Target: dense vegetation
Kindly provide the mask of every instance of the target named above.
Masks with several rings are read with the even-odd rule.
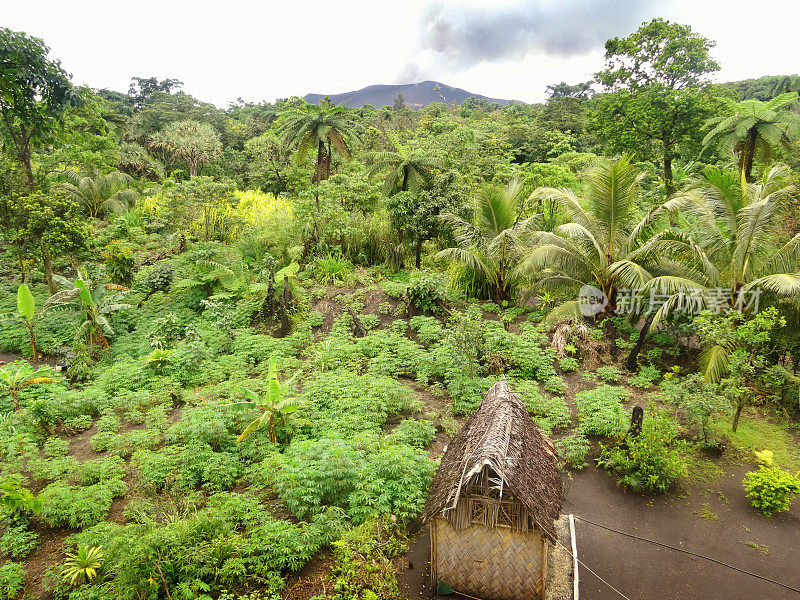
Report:
[[[0,218],[4,248],[0,258],[0,350],[8,364],[0,368],[0,504],[2,515],[0,598],[43,589],[62,599],[279,598],[288,577],[328,547],[330,585],[316,598],[399,598],[393,563],[421,511],[441,447],[501,373],[508,377],[540,427],[555,438],[565,467],[579,469],[594,461],[631,489],[665,493],[688,476],[688,465],[733,454],[762,464],[745,479],[742,491],[766,515],[785,509],[800,489],[788,426],[800,418],[800,229],[798,201],[800,106],[796,76],[711,85],[713,43],[684,26],[656,19],[627,38],[608,40],[605,67],[584,85],[553,84],[547,103],[499,105],[476,99],[409,110],[399,98],[392,107],[310,105],[298,98],[218,109],[181,91],[181,81],[134,77],[128,94],[75,87],[41,40],[0,28]],[[589,284],[603,299],[594,314],[582,314],[578,293]],[[60,543],[34,579],[29,577],[44,542]],[[633,404],[648,406],[640,430],[628,428]]]

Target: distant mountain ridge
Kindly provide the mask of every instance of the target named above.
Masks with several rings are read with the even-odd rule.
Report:
[[[508,104],[511,100],[491,98],[434,81],[424,81],[419,83],[382,85],[371,85],[355,91],[337,94],[307,94],[303,99],[312,104],[317,104],[328,95],[335,104],[344,104],[350,107],[361,107],[365,105],[371,105],[378,108],[392,104],[398,95],[402,94],[406,105],[412,108],[420,108],[434,102],[443,102],[461,104],[469,97],[481,98],[504,105]],[[435,89],[437,85],[440,89],[437,93]]]

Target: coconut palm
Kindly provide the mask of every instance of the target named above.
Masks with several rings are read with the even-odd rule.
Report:
[[[420,154],[394,140],[396,151],[372,152],[367,154],[365,158],[368,165],[368,176],[381,172],[388,172],[384,181],[384,195],[389,196],[397,187],[401,191],[409,191],[416,192],[425,187],[429,187],[433,182],[435,174],[433,169],[443,169],[443,164],[438,159]]]
[[[798,94],[794,92],[787,92],[765,102],[753,99],[737,103],[730,100],[725,101],[731,114],[710,119],[706,124],[710,130],[703,140],[704,147],[715,145],[722,154],[732,152],[738,159],[739,172],[748,184],[753,182],[752,171],[757,153],[765,163],[774,155],[775,150],[790,147],[793,135],[800,131],[800,115],[794,109],[798,104]]]
[[[71,194],[78,203],[83,205],[90,217],[96,218],[103,214],[111,212],[122,212],[138,199],[138,193],[129,187],[133,179],[127,174],[120,172],[113,172],[106,175],[83,176],[71,171],[67,171],[61,175],[65,181],[58,186]]]
[[[765,294],[777,300],[797,303],[800,299],[800,233],[784,243],[776,243],[778,232],[790,207],[788,201],[794,189],[788,182],[789,170],[782,166],[774,166],[763,174],[759,181],[742,186],[736,172],[709,167],[704,173],[700,182],[678,194],[662,206],[664,210],[681,212],[693,222],[694,235],[681,246],[676,245],[675,252],[692,274],[685,277],[661,276],[652,278],[645,285],[658,293],[672,295],[657,316],[656,322],[674,306],[682,296],[692,295],[702,307],[717,309],[738,309],[745,313],[754,311],[753,295]],[[703,354],[702,366],[707,379],[717,381],[725,374],[728,350],[721,345],[712,347]]]
[[[53,295],[45,301],[45,308],[73,306],[82,311],[84,315],[84,320],[79,329],[78,333],[88,337],[89,346],[99,345],[104,348],[109,347],[107,337],[115,334],[108,320],[108,315],[131,308],[130,304],[123,303],[122,299],[131,290],[123,286],[114,284],[102,284],[94,285],[85,275],[73,282],[61,276],[54,276],[65,288]]]
[[[283,114],[279,130],[287,147],[297,147],[297,162],[303,162],[309,151],[315,148],[317,152],[315,179],[317,184],[329,176],[334,149],[345,160],[351,160],[350,140],[355,136],[353,128],[345,116],[343,107],[334,105],[327,98],[318,105],[306,104],[290,109]]]
[[[461,263],[488,281],[493,299],[498,302],[510,300],[519,278],[515,269],[526,249],[526,235],[533,230],[538,216],[522,219],[522,183],[513,179],[507,186],[503,187],[492,184],[485,184],[479,188],[476,198],[476,221],[472,223],[454,214],[446,214],[441,217],[453,227],[458,246],[445,249],[438,253],[437,258],[449,259]]]
[[[598,316],[614,314],[617,309],[617,293],[621,288],[632,287],[635,272],[640,278],[651,279],[652,273],[671,274],[681,267],[671,260],[663,260],[662,251],[674,242],[674,237],[664,232],[652,235],[656,217],[664,211],[654,210],[642,216],[638,208],[642,201],[640,184],[643,174],[632,164],[629,155],[615,160],[602,159],[584,173],[585,192],[581,199],[570,189],[540,188],[531,195],[531,201],[554,202],[567,217],[568,222],[555,228],[553,232],[539,231],[531,235],[532,248],[520,266],[520,271],[535,280],[537,286],[593,286],[603,294],[599,295],[605,303]],[[580,306],[577,298],[555,307],[547,318],[552,322],[569,317],[580,318]]]

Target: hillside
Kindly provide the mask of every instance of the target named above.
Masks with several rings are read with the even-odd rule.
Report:
[[[337,94],[324,94],[310,93],[303,97],[306,101],[313,104],[317,104],[328,95],[335,104],[345,104],[351,107],[361,107],[368,104],[377,107],[392,105],[398,94],[402,94],[407,105],[413,108],[420,108],[435,102],[443,102],[443,96],[447,103],[462,104],[468,97],[473,97],[485,99],[502,104],[508,104],[511,100],[491,98],[434,81],[424,81],[419,83],[384,85],[373,85],[354,91]],[[436,85],[440,88],[439,92],[435,91]]]

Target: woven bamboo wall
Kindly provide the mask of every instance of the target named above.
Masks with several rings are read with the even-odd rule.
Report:
[[[448,583],[454,590],[486,600],[539,600],[542,594],[542,557],[543,538],[540,531],[516,532],[507,527],[487,528],[477,525],[459,530],[454,529],[446,518],[436,517],[431,524],[433,576],[435,585],[439,582]]]

